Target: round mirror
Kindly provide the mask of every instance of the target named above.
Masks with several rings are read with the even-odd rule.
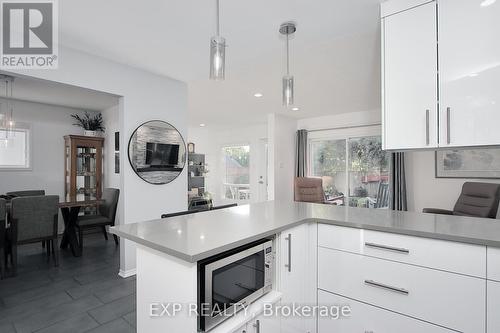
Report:
[[[136,174],[145,181],[152,184],[166,184],[177,178],[184,168],[186,160],[186,151],[184,139],[177,129],[165,121],[153,120],[145,123],[139,126],[133,133],[129,141],[128,151],[129,161]]]

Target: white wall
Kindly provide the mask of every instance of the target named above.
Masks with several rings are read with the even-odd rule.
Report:
[[[205,154],[205,161],[208,165],[209,171],[205,180],[206,191],[210,192],[213,196],[214,205],[228,204],[228,200],[222,198],[222,185],[224,174],[221,151],[222,147],[233,145],[250,145],[250,184],[251,198],[250,202],[259,202],[258,191],[258,179],[260,171],[266,161],[260,158],[260,139],[267,139],[267,128],[265,124],[245,127],[237,127],[225,129],[212,129],[208,127],[190,127],[188,131],[188,142],[195,142],[195,149],[196,153]]]
[[[60,46],[58,69],[42,71],[36,70],[16,71],[20,74],[105,92],[121,96],[119,104],[119,114],[121,167],[120,180],[121,194],[120,198],[121,204],[119,214],[122,223],[130,223],[159,218],[162,213],[185,210],[187,206],[187,178],[184,170],[182,175],[169,184],[159,186],[149,184],[140,179],[131,168],[126,157],[128,139],[137,126],[147,121],[155,119],[164,120],[176,127],[185,138],[187,133],[187,89],[184,83],[95,56]],[[121,264],[120,272],[122,276],[135,273],[135,245],[131,242],[124,240],[120,243]]]
[[[64,136],[71,134],[82,135],[82,129],[72,125],[74,121],[69,115],[76,113],[83,114],[83,110],[45,104],[20,101],[14,101],[14,118],[17,123],[23,123],[31,127],[31,170],[13,171],[6,171],[0,170],[0,193],[21,190],[41,189],[45,190],[46,194],[57,195],[62,199],[64,195]],[[59,222],[59,231],[63,231],[64,225],[60,215]]]
[[[273,200],[294,201],[294,185],[293,185],[295,173],[295,140],[297,128],[297,120],[287,116],[276,114],[269,114],[268,119],[269,162],[269,199]]]

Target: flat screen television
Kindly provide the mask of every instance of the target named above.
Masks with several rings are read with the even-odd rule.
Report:
[[[179,151],[180,145],[174,144],[168,144],[154,143],[146,142],[146,164],[151,166],[162,167],[175,167],[178,163],[179,155]]]

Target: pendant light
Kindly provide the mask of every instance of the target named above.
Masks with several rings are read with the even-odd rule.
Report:
[[[2,118],[0,124],[1,128],[5,130],[6,134],[5,139],[11,136],[13,132],[15,124],[13,116],[14,109],[13,96],[13,89],[14,77],[5,75],[0,75],[0,80],[4,82],[5,86],[4,94],[5,102],[1,104],[2,111],[1,109]]]
[[[280,27],[279,32],[286,37],[286,75],[283,76],[282,81],[282,89],[283,105],[287,107],[294,105],[294,77],[290,75],[289,64],[289,39],[292,34],[296,32],[296,27],[295,23],[291,22],[284,22]]]
[[[212,37],[210,41],[210,79],[215,80],[225,80],[225,53],[226,43],[225,38],[220,36],[220,7],[219,0],[216,0],[216,36]]]

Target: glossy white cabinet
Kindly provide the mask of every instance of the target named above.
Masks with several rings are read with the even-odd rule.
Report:
[[[496,1],[472,0],[438,0],[439,42],[440,124],[442,124],[440,135],[440,146],[449,146],[500,145],[500,132],[498,128],[500,121],[500,48],[499,38],[500,24],[500,2]]]
[[[452,272],[479,277],[486,278],[486,247],[482,246],[418,237],[344,227],[325,224],[319,224],[318,229],[318,245],[324,247],[362,254],[370,256]],[[500,264],[500,250],[498,250],[498,259]],[[498,269],[500,274],[500,265],[497,265]]]
[[[231,332],[232,333],[249,333],[248,330],[248,324],[246,324],[237,329]]]
[[[317,269],[316,264],[316,254],[317,244],[314,239],[317,235],[316,223],[311,223],[298,226],[282,232],[279,239],[280,245],[279,272],[280,279],[279,290],[283,295],[281,301],[281,305],[288,306],[295,304],[315,304],[316,300],[315,296],[317,287],[316,280]],[[315,332],[315,321],[313,317],[307,318],[292,316],[281,317],[281,332],[286,333],[296,333]]]
[[[417,0],[390,0],[381,4],[382,42],[382,115],[384,148],[393,150],[434,148],[487,146],[500,144],[500,132],[497,127],[500,122],[500,46],[497,39],[500,28],[500,2],[493,0],[438,0],[423,4]],[[431,116],[427,122],[427,109]]]
[[[488,296],[487,305],[488,309],[487,322],[487,333],[495,333],[500,332],[500,283],[491,281],[488,281]]]
[[[476,333],[485,331],[486,301],[486,280],[447,272],[410,265],[371,257],[318,247],[318,288],[330,292],[374,305],[422,320],[462,332]]]
[[[487,251],[488,279],[493,280],[500,282],[500,248],[498,248],[488,247]]]
[[[337,319],[329,317],[318,317],[318,333],[353,333],[357,332],[362,333],[370,332],[377,333],[399,333],[403,332],[408,333],[452,333],[453,331],[389,311],[326,292],[320,290],[318,293],[318,304],[344,306],[349,306],[351,311],[350,316]]]
[[[265,316],[262,314],[247,324],[247,333],[269,333],[286,332],[281,330],[279,317],[273,316]]]
[[[382,18],[382,70],[383,76],[382,81],[383,137],[385,149],[408,149],[425,147],[430,148],[438,146],[437,129],[437,69],[436,2],[431,2],[399,13]]]

